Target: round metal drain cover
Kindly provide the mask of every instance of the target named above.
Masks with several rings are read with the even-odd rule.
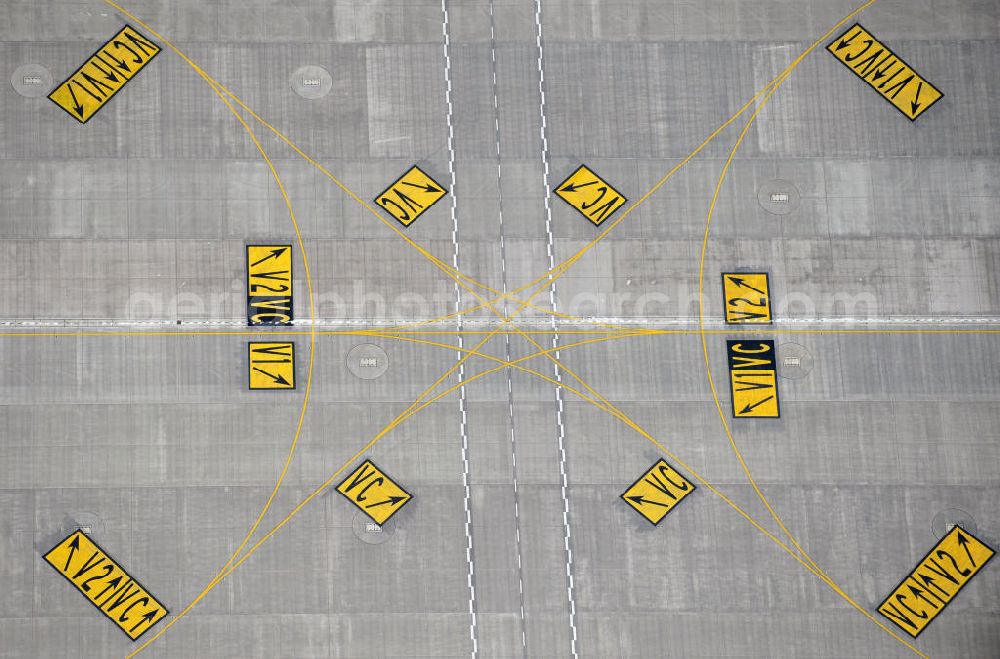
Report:
[[[781,377],[789,379],[799,379],[805,377],[812,370],[814,363],[814,358],[807,348],[794,342],[779,343],[777,348],[778,368],[778,373]]]
[[[932,518],[931,525],[931,530],[935,537],[939,539],[946,535],[956,524],[973,535],[977,534],[977,525],[971,514],[961,509],[955,508],[948,508],[939,512]]]
[[[800,193],[792,183],[785,180],[776,179],[767,182],[762,185],[758,193],[758,202],[763,209],[772,214],[779,215],[787,215],[798,209],[801,201]]]
[[[312,100],[319,99],[329,94],[333,85],[332,77],[328,71],[322,67],[313,65],[308,65],[299,68],[291,75],[290,82],[292,90],[301,97]]]
[[[387,541],[395,532],[395,522],[391,519],[386,521],[385,525],[379,525],[363,513],[359,512],[355,516],[353,520],[353,532],[359,539],[367,544],[381,544]]]
[[[362,344],[352,348],[347,355],[347,367],[354,375],[362,379],[371,380],[379,377],[385,373],[389,366],[387,354],[381,347],[373,344]]]
[[[37,64],[26,64],[17,68],[12,75],[11,82],[13,89],[23,97],[32,98],[38,98],[47,95],[51,89],[53,84],[52,76],[46,68]]]

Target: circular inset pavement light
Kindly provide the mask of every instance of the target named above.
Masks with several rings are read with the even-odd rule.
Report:
[[[14,90],[22,96],[29,98],[38,98],[47,95],[53,84],[52,76],[46,68],[37,64],[26,64],[17,68],[11,76],[11,83]]]
[[[811,353],[802,345],[791,342],[784,342],[777,345],[778,375],[787,379],[799,379],[805,377],[813,369],[814,359]]]
[[[763,209],[772,214],[779,215],[788,215],[798,209],[801,199],[799,192],[793,184],[785,180],[775,179],[764,183],[758,191],[758,202]]]
[[[353,519],[353,532],[361,541],[367,544],[381,544],[387,541],[395,532],[395,522],[391,519],[387,520],[382,526],[378,524],[362,512],[358,512]]]
[[[330,73],[322,67],[313,65],[308,65],[299,68],[291,75],[290,82],[292,90],[301,97],[312,100],[319,99],[327,95],[331,91],[333,83]]]
[[[977,525],[971,514],[961,509],[955,508],[948,508],[939,512],[932,518],[931,525],[931,530],[936,539],[941,539],[951,530],[953,526],[957,525],[966,531],[974,535],[977,533]]]
[[[368,380],[377,378],[384,374],[388,368],[388,357],[386,353],[380,346],[372,344],[361,344],[352,348],[347,355],[347,368],[357,377]]]

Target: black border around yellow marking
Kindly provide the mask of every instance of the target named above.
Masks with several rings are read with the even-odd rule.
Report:
[[[246,314],[248,326],[270,326],[275,327],[290,326],[294,324],[294,252],[291,244],[258,244],[246,244],[244,252],[245,256],[246,294]],[[250,249],[255,247],[287,248],[289,253],[289,290],[286,296],[282,295],[251,295]],[[287,296],[289,309],[287,316],[288,322],[254,322],[251,310],[251,305],[254,301],[261,302],[284,300]]]
[[[726,324],[731,325],[756,324],[762,325],[767,324],[773,324],[774,318],[770,288],[770,281],[769,272],[723,272],[721,276],[724,319]],[[737,277],[741,275],[748,276],[764,276],[765,280],[765,286],[764,295],[767,301],[766,307],[767,311],[767,320],[750,320],[746,319],[740,320],[730,320],[730,312],[729,299],[727,299],[726,286],[726,277]]]
[[[295,358],[295,341],[249,341],[247,344],[247,355],[248,359],[247,366],[247,380],[248,390],[253,391],[292,391],[296,389],[297,385]],[[252,387],[252,372],[254,367],[254,363],[252,355],[255,346],[284,346],[286,345],[290,346],[291,352],[291,386],[257,387]],[[277,377],[283,377],[280,373]]]
[[[916,564],[889,592],[876,609],[878,613],[914,638],[916,638],[932,624],[935,619],[940,616],[950,603],[954,601],[965,587],[976,575],[980,573],[996,554],[996,550],[976,536],[955,524]],[[904,627],[897,621],[883,613],[881,609],[889,600],[914,574],[935,551],[940,549],[951,534],[957,532],[971,537],[991,551],[992,553],[968,578],[955,592],[948,601],[943,604],[921,629],[914,633]]]
[[[107,41],[106,41],[93,52],[85,58],[84,62],[76,70],[60,83],[54,86],[47,98],[81,124],[85,124],[96,115],[137,75],[162,51],[162,47],[127,23]],[[140,64],[138,69],[123,82],[121,86],[104,99],[91,115],[85,119],[78,116],[51,97],[55,93],[82,71],[84,67],[106,48],[127,28],[149,43],[153,44],[158,49],[145,62]]]
[[[373,203],[384,211],[405,228],[407,228],[416,222],[418,218],[428,211],[442,199],[449,194],[449,190],[438,182],[415,163],[373,199]],[[379,200],[391,191],[398,184],[414,170],[417,170],[423,176],[433,183],[443,194],[425,207],[408,222],[401,219],[388,210]]]
[[[874,34],[859,23],[854,23],[851,27],[827,44],[825,49],[858,78],[872,89],[882,98],[913,123],[945,96],[944,92],[928,81],[886,44],[880,40],[876,39]],[[897,106],[878,89],[863,76],[859,75],[851,65],[841,59],[831,47],[856,28],[862,30],[871,37],[901,64],[918,76],[921,80],[941,95],[926,105],[920,113],[913,117]]]
[[[342,496],[355,508],[362,512],[376,523],[382,526],[398,513],[401,510],[413,499],[414,495],[409,492],[370,459],[366,458],[339,483],[335,487],[336,491]],[[362,507],[350,496],[341,491],[341,487],[344,485],[367,465],[371,467],[387,479],[407,497],[393,512],[381,521],[373,516],[369,511]]]
[[[124,569],[119,562],[112,557],[100,545],[81,530],[77,529],[61,540],[42,556],[43,560],[58,573],[65,578],[84,599],[97,609],[127,636],[132,642],[136,641],[163,619],[169,616],[170,611],[158,598],[152,595],[151,591]],[[143,631],[134,637],[122,627],[118,620],[103,609],[103,605],[99,605],[88,597],[84,591],[62,570],[48,558],[77,534],[92,545],[127,578],[126,585],[130,582],[136,585],[157,604],[158,608],[163,608],[163,615],[150,622]],[[113,570],[102,578],[109,576],[115,572]],[[105,604],[111,601],[110,595]],[[104,595],[102,591],[98,596]]]
[[[599,226],[609,219],[619,210],[628,203],[628,198],[622,193],[604,179],[585,163],[581,163],[578,167],[553,189],[554,194],[595,226]],[[615,194],[621,197],[621,203],[616,206],[606,215],[596,222],[584,212],[587,209],[582,209],[576,206],[563,196],[561,189],[582,170],[584,169],[597,179],[597,180]]]
[[[646,470],[631,484],[619,495],[628,507],[635,511],[644,519],[655,527],[657,526],[698,488],[695,484],[661,457],[652,466]],[[655,522],[633,503],[629,501],[626,495],[642,481],[652,473],[661,463],[677,474],[681,476],[690,487],[686,492],[675,501],[659,519]]]
[[[726,345],[727,349],[726,354],[731,400],[731,410],[734,419],[762,418],[769,419],[775,419],[780,418],[780,401],[777,368],[777,360],[775,340],[758,340],[738,339],[736,340],[727,340]],[[770,415],[741,414],[736,411],[736,393],[734,387],[734,372],[733,361],[734,355],[733,346],[744,344],[768,345],[770,349],[766,357],[755,357],[755,359],[768,359],[770,368],[751,368],[743,367],[739,372],[762,371],[769,371],[773,373],[773,388],[776,414]],[[766,398],[755,404],[755,407],[770,399]],[[745,353],[752,355],[757,355],[760,353]]]

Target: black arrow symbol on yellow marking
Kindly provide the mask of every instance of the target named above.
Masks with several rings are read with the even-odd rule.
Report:
[[[110,65],[98,54],[96,54],[90,63],[94,68],[101,72],[104,78],[109,81],[118,84],[120,74],[116,73]],[[109,68],[107,70],[97,64],[98,61],[105,66]]]
[[[125,60],[120,59],[110,54],[106,49],[101,51],[101,55],[102,54],[106,56],[113,61],[115,66],[123,71],[131,73],[131,70],[128,66]]]
[[[960,546],[964,549],[973,567],[976,567],[976,564],[968,547],[968,539],[959,531],[957,535],[957,541]]]
[[[145,614],[129,631],[131,632],[138,628],[144,622],[150,622],[155,616],[159,611],[158,609]]]
[[[120,575],[117,577],[107,582],[106,588],[94,597],[94,601],[97,601],[109,590],[117,587],[125,575]]]
[[[273,379],[275,383],[280,384],[287,386],[291,386],[291,383],[286,380],[283,376],[279,375],[274,375],[266,371],[256,367],[253,367],[253,370],[260,372],[269,377]]]
[[[907,584],[908,587],[911,593],[916,597],[927,603],[936,609],[940,607],[939,606],[924,596],[925,591],[911,584]],[[935,598],[940,599],[935,596]]]
[[[75,535],[72,542],[69,544],[70,552],[63,570],[65,572],[67,572],[71,561],[76,551],[80,548],[79,539],[79,535]]]
[[[848,39],[841,39],[835,50],[838,51],[852,44],[855,39],[861,34],[859,29],[853,36]]]
[[[278,249],[272,250],[269,255],[251,264],[250,267],[253,267],[273,258],[276,258],[282,255],[288,248],[287,247],[283,247]]]
[[[435,193],[442,192],[442,190],[430,184],[420,184],[403,181],[402,184],[421,189],[429,193]]]
[[[84,113],[84,108],[78,101],[73,90],[72,81],[67,84],[67,88],[70,94],[74,104],[73,108],[76,113],[82,118]]]
[[[919,82],[913,101],[911,101],[911,114],[916,114],[917,109],[922,105],[917,101],[922,90],[922,82]]]
[[[366,510],[367,509],[387,504],[390,504],[390,506],[396,505],[398,503],[405,500],[408,497],[404,496],[390,496],[387,500],[378,502],[365,506]]]
[[[761,290],[746,283],[744,279],[739,277],[734,277],[730,276],[729,279],[735,284],[739,287],[746,288],[754,291],[766,296],[766,292]]]
[[[576,184],[570,183],[565,186],[558,191],[562,192],[574,192],[579,189],[585,187],[599,183],[595,180],[590,182],[580,184]]]
[[[647,499],[640,495],[634,495],[626,497],[628,499],[639,505],[646,503],[668,508],[671,505]]]
[[[771,395],[762,400],[757,402],[752,405],[746,405],[738,414],[747,414],[757,407],[761,405],[774,397],[775,396]]]

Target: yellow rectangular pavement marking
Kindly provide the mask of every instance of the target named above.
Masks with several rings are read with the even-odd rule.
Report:
[[[160,52],[160,48],[127,24],[123,29],[91,55],[82,66],[49,94],[48,98],[81,123],[86,123],[143,68]]]
[[[248,377],[249,389],[256,390],[295,389],[295,355],[293,342],[249,342],[248,347],[249,359],[248,363],[249,373]]]
[[[406,227],[413,223],[416,219],[447,194],[446,190],[421,169],[415,165],[375,198],[374,202],[384,209],[387,213]]]
[[[854,25],[827,45],[827,50],[909,119],[914,121],[943,97],[943,93],[918,74],[897,55],[859,24]]]
[[[291,325],[293,320],[292,257],[291,245],[247,245],[247,317],[249,326],[266,325]]]
[[[337,486],[337,491],[378,524],[382,525],[404,506],[413,497],[369,460],[365,460],[361,465]]]
[[[994,556],[995,551],[971,534],[956,525],[930,551],[879,606],[878,612],[915,638],[935,619],[973,577]]]
[[[581,164],[570,176],[556,187],[555,191],[558,196],[571,206],[577,210],[596,226],[600,224],[616,212],[627,200],[624,196],[586,166]]]
[[[83,532],[77,529],[44,555],[44,560],[71,583],[91,604],[97,608],[133,640],[137,639],[169,613],[166,608]]]
[[[621,495],[622,499],[647,520],[655,526],[682,500],[696,489],[695,485],[674,469],[661,458]]]
[[[779,418],[780,414],[774,341],[770,340],[728,340],[727,345],[727,354],[730,377],[733,418]]]
[[[768,273],[722,273],[725,313],[725,323],[730,324],[771,323],[772,319]]]

